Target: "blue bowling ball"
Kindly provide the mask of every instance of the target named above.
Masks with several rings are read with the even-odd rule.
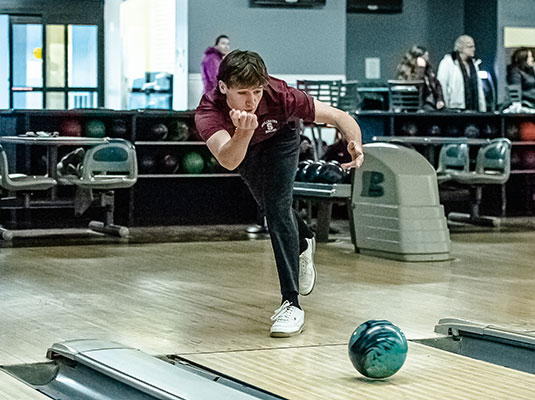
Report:
[[[358,372],[367,377],[376,379],[380,379],[388,377],[394,374],[401,368],[405,361],[408,348],[406,339],[403,333],[397,326],[386,320],[370,320],[357,327],[350,338],[348,351],[350,360]]]

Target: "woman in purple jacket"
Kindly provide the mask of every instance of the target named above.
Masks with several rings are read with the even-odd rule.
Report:
[[[230,50],[230,39],[225,35],[221,35],[216,38],[215,46],[207,48],[202,63],[202,76],[204,88],[204,93],[208,93],[217,86],[217,78],[220,62]]]

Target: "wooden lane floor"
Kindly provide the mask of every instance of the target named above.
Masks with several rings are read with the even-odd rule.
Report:
[[[43,400],[50,399],[49,397],[34,390],[29,386],[8,374],[0,370],[0,399],[4,400]]]
[[[282,355],[286,349],[303,354],[286,364],[300,371],[299,357],[333,351],[327,362],[328,368],[346,364],[342,376],[357,376],[349,363],[344,345],[357,325],[369,319],[388,319],[400,327],[409,339],[434,337],[433,328],[440,318],[453,317],[522,330],[535,329],[535,276],[533,272],[535,231],[477,231],[453,234],[452,261],[432,263],[404,263],[355,254],[348,238],[317,246],[318,283],[313,293],[301,300],[306,313],[306,329],[302,335],[288,339],[269,339],[270,316],[279,303],[278,282],[269,241],[209,241],[182,243],[112,244],[0,248],[0,365],[5,365],[45,361],[46,351],[53,343],[70,339],[93,338],[111,340],[155,354],[199,355],[211,363],[219,362],[207,354],[242,357],[251,352],[271,351]],[[406,365],[389,385],[409,380],[412,362],[410,357]],[[417,354],[422,346],[411,344],[411,353]],[[439,351],[425,347],[425,352],[434,353]],[[291,386],[295,380],[288,379],[284,385]],[[491,373],[488,384],[497,380]],[[500,368],[505,378],[510,371]]]
[[[347,356],[347,345],[319,346],[234,352],[184,355],[183,357],[256,386],[290,399],[344,400],[354,398],[375,400],[392,399],[457,399],[461,400],[476,399],[519,399],[531,400],[535,391],[535,375],[521,372],[435,349],[419,344],[409,342],[409,350],[406,362],[398,373],[386,379],[380,380],[367,379],[354,370]]]

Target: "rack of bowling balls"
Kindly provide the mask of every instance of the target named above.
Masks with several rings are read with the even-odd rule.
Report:
[[[512,148],[511,157],[511,169],[514,170],[535,171],[535,122],[533,122],[533,118],[530,119],[506,121],[505,128],[505,136],[515,144]]]
[[[350,183],[350,170],[344,170],[339,162],[335,160],[326,161],[326,160],[315,161],[311,160],[305,160],[299,162],[297,169],[295,181],[300,182],[332,184]]]
[[[202,146],[185,146],[181,147],[165,146],[153,147],[141,146],[137,146],[138,164],[139,175],[192,175],[190,176],[205,174],[224,174],[229,172],[220,165],[206,147]]]
[[[454,137],[464,137],[473,139],[484,138],[493,138],[500,137],[500,130],[499,121],[484,121],[470,120],[465,122],[461,119],[453,120],[448,120],[445,122],[435,120],[437,119],[415,122],[415,119],[404,121],[396,121],[395,128],[396,135],[403,136]]]
[[[42,115],[30,117],[28,125],[27,131],[38,132],[55,132],[58,136],[79,137],[104,138],[104,137],[119,138],[127,140],[131,140],[132,125],[130,116],[119,115],[119,112],[109,112],[108,114],[104,114],[85,115],[65,113],[57,115],[47,116]]]
[[[193,119],[150,117],[148,118],[138,118],[136,129],[136,139],[135,143],[137,148],[139,174],[144,175],[155,175],[160,176],[164,175],[195,176],[207,174],[228,174],[229,172],[220,166],[199,136],[194,126]]]

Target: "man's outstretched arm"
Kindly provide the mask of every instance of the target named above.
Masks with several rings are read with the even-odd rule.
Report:
[[[362,164],[364,160],[360,126],[348,113],[330,106],[317,100],[314,100],[315,110],[315,123],[325,123],[333,126],[342,133],[348,144],[347,149],[353,161],[341,165],[344,169],[359,168]]]

